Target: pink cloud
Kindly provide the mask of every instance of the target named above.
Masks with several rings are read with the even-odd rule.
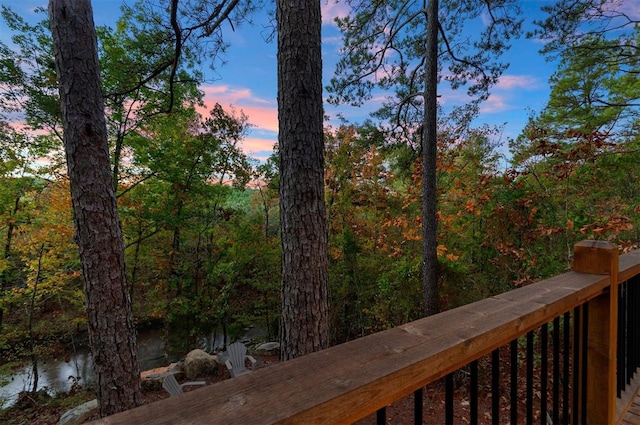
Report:
[[[219,103],[224,107],[232,107],[248,116],[249,123],[259,129],[276,132],[278,131],[277,106],[275,99],[271,100],[258,97],[250,89],[244,88],[237,88],[224,85],[218,85],[214,86],[205,86],[201,88],[205,94],[204,100],[206,110],[210,110],[215,103]],[[207,111],[199,110],[201,114],[206,115]]]
[[[233,87],[225,85],[209,85],[201,87],[205,94],[204,99],[205,107],[199,110],[204,117],[216,102],[226,108],[233,108],[239,114],[241,110],[248,118],[248,122],[252,126],[249,131],[249,136],[240,141],[240,146],[245,153],[259,160],[266,160],[273,150],[273,146],[277,141],[278,124],[277,105],[276,100],[261,98],[255,95],[250,89],[242,87]],[[254,136],[257,132],[260,136]]]
[[[506,87],[497,87],[491,90],[488,98],[480,104],[480,113],[485,114],[491,114],[508,111],[514,109],[514,107],[510,102],[512,95],[509,90],[509,85]],[[440,104],[447,108],[462,105],[468,103],[471,99],[465,89],[452,90],[449,86],[444,86],[440,93],[442,97],[438,100]],[[517,91],[517,85],[515,85],[513,90]],[[498,90],[499,88],[504,90]]]
[[[342,17],[347,16],[350,12],[350,7],[343,2],[339,2],[336,0],[327,0],[321,3],[322,24],[326,24],[335,25],[334,20],[337,16]]]
[[[507,102],[505,97],[501,95],[497,94],[491,94],[488,99],[481,104],[480,113],[495,113],[504,111],[512,108]]]
[[[502,75],[496,85],[496,89],[508,90],[516,88],[534,89],[538,86],[539,82],[537,78],[532,76],[524,75]]]
[[[438,102],[443,105],[447,105],[452,106],[463,104],[469,102],[470,98],[467,93],[465,89],[452,90],[448,84],[444,84],[446,85],[439,87],[438,93],[439,97]]]
[[[259,152],[263,153],[268,151],[268,155],[264,155],[256,156],[260,159],[265,159],[270,155],[273,150],[273,147],[276,142],[276,138],[272,139],[252,137],[247,137],[241,141],[241,145],[242,149],[245,153],[252,154]]]
[[[242,108],[244,112],[249,118],[249,123],[260,129],[276,132],[278,131],[278,122],[277,105],[272,107],[252,107]]]
[[[49,129],[34,129],[25,122],[24,118],[19,118],[17,119],[12,119],[7,122],[9,126],[18,133],[27,134],[25,135],[33,136],[50,135],[54,133]],[[58,127],[59,134],[62,134],[62,129]]]
[[[607,0],[604,4],[605,10],[612,12],[616,14],[620,11],[625,13],[629,17],[632,19],[640,19],[640,3],[637,2],[637,0]]]
[[[635,19],[640,19],[640,3],[639,3],[634,0],[635,1],[627,1],[624,6],[626,13],[630,16]]]

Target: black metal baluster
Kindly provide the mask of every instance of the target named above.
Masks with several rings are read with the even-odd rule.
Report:
[[[470,363],[470,421],[471,425],[478,425],[478,359]]]
[[[533,381],[534,339],[534,331],[528,331],[526,338],[526,425],[533,425]]]
[[[627,304],[629,308],[627,312],[627,316],[625,322],[625,326],[627,331],[625,347],[625,361],[627,369],[627,373],[625,377],[625,383],[630,383],[637,365],[635,357],[635,350],[637,337],[636,328],[637,330],[636,319],[637,316],[636,311],[638,310],[636,302],[636,286],[631,279],[627,284]]]
[[[626,330],[626,340],[625,361],[627,369],[627,378],[626,382],[629,383],[637,366],[635,356],[635,348],[638,338],[636,323],[638,319],[638,313],[637,315],[638,305],[636,304],[635,296],[637,285],[637,281],[635,278],[628,281],[626,285],[626,297],[627,313],[625,318]]]
[[[631,341],[633,341],[635,348],[635,355],[633,359],[633,367],[634,371],[640,364],[640,308],[637,306],[640,306],[640,279],[637,275],[633,280],[633,292],[635,295],[633,303],[634,308],[631,309],[633,316],[631,322],[634,326],[634,333],[632,334]]]
[[[492,351],[492,425],[499,425],[500,399],[500,354],[499,348]]]
[[[547,425],[547,402],[548,364],[548,324],[545,323],[541,328],[540,340],[541,350],[541,368],[540,377],[541,381],[540,386],[540,415],[541,425]]]
[[[379,409],[376,413],[376,424],[379,425],[386,425],[386,408],[381,408],[383,409]]]
[[[570,312],[565,312],[563,319],[563,375],[562,390],[563,394],[562,401],[562,417],[564,422],[568,424],[570,400],[569,398],[570,378],[570,336],[571,332],[570,325],[571,321],[570,316],[571,316]]]
[[[630,339],[635,347],[634,356],[632,365],[634,370],[640,366],[640,308],[637,306],[640,306],[640,279],[637,275],[633,280],[633,292],[635,295],[633,303],[634,308],[630,309],[633,313],[632,317],[630,321],[634,326],[634,332]]]
[[[553,345],[553,373],[552,392],[553,390],[552,399],[552,420],[553,424],[559,424],[560,409],[560,405],[559,401],[560,397],[560,318],[556,317],[553,321],[553,329],[552,333]]]
[[[510,419],[512,424],[517,424],[518,410],[517,390],[518,386],[518,340],[516,339],[510,343],[511,378],[510,387],[510,401],[511,405],[510,410]]]
[[[414,425],[423,425],[423,387],[414,392]]]
[[[628,299],[631,303],[627,305],[634,306],[627,309],[628,313],[627,319],[630,327],[632,327],[630,334],[628,336],[629,345],[633,346],[631,355],[628,361],[631,369],[630,373],[632,374],[639,365],[640,367],[640,295],[640,279],[636,275],[630,282]]]
[[[626,287],[627,287],[626,294],[627,314],[625,320],[626,333],[625,354],[625,365],[627,369],[627,373],[625,377],[625,383],[629,384],[635,370],[636,366],[634,355],[635,340],[637,335],[636,333],[635,322],[637,319],[635,312],[638,308],[634,303],[635,284],[634,286],[632,281],[628,281]]]
[[[453,404],[454,398],[454,389],[453,374],[449,373],[445,378],[445,423],[448,425],[453,425],[454,415],[454,408]]]
[[[582,371],[581,369],[582,377],[581,384],[582,400],[581,407],[582,405],[581,419],[583,423],[587,423],[587,389],[586,391],[587,383],[587,365],[588,357],[587,353],[588,339],[588,325],[589,319],[588,304],[586,303],[582,305],[583,314],[582,343],[583,344],[582,351]]]
[[[627,377],[627,383],[629,383],[638,365],[637,358],[637,345],[639,340],[638,335],[638,306],[637,302],[638,284],[638,280],[635,278],[628,281],[626,294],[627,302],[627,313],[626,320],[627,332],[626,357]]]
[[[580,327],[581,323],[580,316],[580,306],[573,309],[574,327],[573,364],[573,380],[572,425],[578,425],[578,415],[577,408],[579,405],[579,399],[580,371]]]
[[[625,294],[627,283],[624,282],[618,285],[618,306],[617,329],[617,351],[616,392],[617,398],[621,397],[622,392],[625,388],[626,382],[629,378],[625,358],[627,337],[626,336],[626,298]]]

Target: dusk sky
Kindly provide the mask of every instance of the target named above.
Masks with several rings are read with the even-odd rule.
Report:
[[[227,31],[224,35],[231,45],[225,57],[226,65],[218,68],[215,74],[207,72],[211,82],[202,87],[207,104],[217,102],[224,106],[232,106],[248,115],[250,123],[254,126],[242,145],[245,151],[262,160],[271,154],[273,144],[277,139],[277,113],[276,86],[277,80],[276,57],[276,41],[264,41],[271,32],[272,20],[266,10],[254,18],[254,26],[246,25],[236,28],[235,32]],[[531,111],[538,112],[545,106],[549,93],[548,79],[555,70],[555,64],[549,63],[540,55],[541,41],[522,38],[513,41],[511,50],[503,57],[510,65],[492,91],[490,98],[483,104],[477,124],[505,125],[500,141],[506,144],[508,139],[516,137],[522,129]],[[333,20],[337,16],[344,16],[347,12],[346,5],[335,0],[322,0],[323,28],[323,84],[327,85],[333,75],[341,44],[340,34]],[[339,112],[353,123],[361,122],[380,105],[380,99],[374,98],[362,107],[358,108],[325,104],[325,112],[334,119]],[[119,0],[92,0],[96,24],[113,26],[120,14],[119,7],[123,2]],[[523,0],[521,5],[525,16],[525,31],[532,28],[533,19],[541,17],[540,6],[553,2],[546,0]],[[9,6],[27,19],[30,15],[34,21],[33,10],[36,6],[46,6],[46,2],[34,0],[2,0],[2,4]],[[453,92],[443,84],[439,90],[440,100],[445,106],[464,101],[465,89]],[[630,12],[640,13],[640,6],[633,1],[628,1]],[[4,27],[0,27],[0,38],[6,42],[10,35]]]

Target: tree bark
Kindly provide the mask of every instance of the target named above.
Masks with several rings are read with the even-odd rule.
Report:
[[[16,216],[19,210],[21,197],[23,195],[18,194],[15,200],[13,209],[8,220],[6,239],[3,256],[5,260],[11,260],[12,240],[15,228]],[[0,293],[4,294],[6,287],[9,282],[9,276],[10,270],[14,268],[13,262],[6,271],[0,273]],[[0,305],[0,330],[3,326],[4,310]]]
[[[37,291],[42,269],[42,259],[44,252],[44,243],[39,249],[36,273],[31,294],[30,305],[28,313],[28,329],[30,348],[30,355],[32,363],[32,374],[33,378],[31,394],[35,395],[38,390],[39,379],[38,364],[38,358],[36,350],[36,341],[34,333],[33,326],[35,311],[35,302]]]
[[[49,0],[49,15],[54,44],[55,60],[58,75],[64,136],[64,141],[76,231],[76,236],[82,267],[89,336],[94,364],[94,381],[101,417],[135,407],[140,400],[140,377],[131,307],[126,281],[123,237],[118,218],[109,158],[104,107],[101,91],[96,36],[90,0]]]
[[[278,86],[281,238],[282,242],[282,285],[281,360],[287,360],[326,348],[329,342],[328,316],[328,240],[324,196],[324,160],[320,1],[316,0],[278,0],[276,14],[278,30]]]
[[[429,0],[427,8],[427,26],[425,80],[424,114],[422,129],[422,229],[423,255],[423,304],[425,317],[439,312],[437,241],[437,202],[436,179],[437,139],[437,123],[436,114],[437,110],[438,54],[438,0]]]

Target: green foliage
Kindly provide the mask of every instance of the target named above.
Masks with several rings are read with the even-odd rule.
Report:
[[[327,134],[327,168],[325,176],[330,235],[330,287],[332,314],[333,341],[342,341],[405,322],[409,318],[417,318],[416,309],[420,309],[421,297],[416,297],[416,291],[420,292],[419,253],[419,243],[404,215],[403,195],[406,185],[398,180],[389,167],[390,163],[384,149],[380,147],[378,135],[369,128],[341,127],[335,133]],[[410,220],[414,220],[416,212],[414,208]]]
[[[616,63],[630,73],[635,74],[633,64],[637,61],[636,54],[629,55],[637,46],[637,40],[632,34],[637,32],[638,19],[628,12],[628,5],[623,2],[612,2],[605,0],[560,0],[541,7],[542,11],[546,12],[546,17],[535,22],[538,27],[526,35],[530,37],[536,37],[546,41],[541,52],[553,58],[560,54],[573,52],[578,55],[582,54],[584,40],[611,41],[617,41],[605,47],[608,64]]]
[[[80,330],[84,329],[86,322],[77,248],[73,242],[73,229],[68,186],[62,182],[46,185],[34,185],[24,194],[20,203],[22,216],[18,223],[13,237],[10,259],[14,265],[13,278],[5,279],[0,301],[4,313],[4,319],[1,345],[7,358],[26,354],[19,341],[27,339],[29,315],[33,315],[33,334],[41,351],[45,354],[49,343],[56,339],[67,340]],[[34,309],[27,308],[33,295],[34,297]],[[4,351],[10,346],[20,349],[13,352]],[[37,293],[33,293],[37,283]]]
[[[640,97],[640,84],[634,74],[628,73],[619,62],[609,60],[610,50],[620,42],[616,40],[604,40],[595,38],[583,37],[580,48],[571,52],[565,51],[562,55],[559,68],[550,80],[552,91],[549,101],[539,119],[539,126],[548,127],[561,137],[570,138],[575,134],[588,135],[597,132],[612,133],[615,128],[628,127],[636,114],[634,104]],[[640,36],[640,30],[636,30],[634,36],[635,44]],[[638,64],[637,60],[626,65],[637,68]],[[633,48],[630,44],[628,55],[634,57]]]
[[[190,81],[173,86],[174,105],[170,114],[157,114],[168,107],[170,65],[146,80],[174,54],[170,47],[145,53],[149,46],[171,46],[171,38],[161,40],[162,9],[128,8],[115,29],[100,28],[102,68],[120,217],[126,241],[127,271],[136,320],[141,323],[164,319],[176,335],[193,344],[195,337],[213,326],[224,326],[232,338],[253,323],[265,328],[270,338],[277,338],[280,303],[281,248],[278,230],[278,155],[255,166],[238,145],[247,132],[247,117],[216,104],[205,118],[198,115],[195,108],[200,101],[197,46],[190,47],[179,75]],[[619,37],[580,36],[571,38],[576,49],[559,51],[559,67],[551,80],[551,97],[546,108],[533,116],[523,134],[511,142],[510,170],[494,142],[499,128],[469,128],[475,105],[457,110],[460,121],[441,115],[438,143],[438,236],[439,294],[446,307],[453,307],[563,272],[570,266],[573,243],[589,238],[610,240],[627,250],[640,246],[640,142],[636,104],[640,89],[630,67],[637,68],[637,55],[628,55],[638,44],[637,28]],[[24,306],[32,293],[39,247],[44,246],[35,310],[35,334],[43,342],[66,338],[85,327],[80,264],[74,242],[67,183],[52,167],[35,166],[38,157],[54,153],[59,142],[56,81],[48,66],[50,43],[46,21],[31,26],[7,8],[2,9],[3,20],[15,35],[12,46],[0,45],[0,108],[7,119],[14,119],[17,110],[23,111],[29,129],[41,129],[48,134],[36,136],[3,123],[0,127],[0,246],[6,247],[0,260],[2,324],[0,348],[8,358],[26,353],[18,343],[28,336]],[[341,342],[418,318],[421,314],[421,153],[418,141],[382,131],[370,123],[326,131],[325,184],[330,244],[330,293],[332,342]],[[378,89],[392,90],[396,96],[383,112],[397,111],[401,100],[409,109],[419,106],[420,76],[416,69],[423,54],[422,21],[413,21],[400,31],[395,46],[402,54],[385,54],[369,48],[381,40],[372,38],[397,12],[374,2],[360,5],[356,15],[340,20],[347,46],[333,89],[346,82],[356,84],[342,93],[342,100],[359,101]],[[457,68],[452,60],[452,86],[468,84],[472,94],[481,97],[503,68],[491,55],[506,48],[509,32],[497,39],[481,38],[471,47],[488,49],[470,57],[490,70],[482,78],[472,69]],[[468,34],[457,22],[478,18],[480,9],[470,2],[444,2],[444,8],[455,18],[443,23],[448,33],[463,41]],[[376,80],[366,78],[374,69],[374,59],[383,57],[389,74]],[[359,81],[347,80],[348,70],[362,77]],[[625,61],[611,59],[610,52],[619,52]],[[512,18],[510,27],[516,34],[518,21]],[[599,2],[579,0],[586,7]],[[136,20],[149,10],[144,22]]]
[[[43,130],[61,135],[60,112],[56,72],[53,60],[53,48],[48,23],[46,19],[34,25],[28,24],[24,19],[3,4],[0,14],[7,28],[14,34],[11,39],[15,47],[10,47],[0,41],[0,82],[3,87],[3,92],[0,98],[0,113],[23,114],[27,125],[34,130]],[[38,9],[37,12],[46,14],[43,9]]]
[[[330,85],[330,102],[358,105],[371,98],[372,93],[393,93],[386,101],[378,116],[392,121],[394,125],[410,127],[412,123],[422,122],[422,98],[425,91],[426,28],[433,23],[427,22],[425,3],[405,0],[394,0],[390,2],[362,2],[348,1],[352,11],[348,16],[336,18],[336,22],[342,33],[344,46]],[[448,82],[454,90],[466,86],[470,102],[486,99],[490,87],[495,83],[507,66],[497,59],[509,46],[510,40],[519,36],[521,29],[520,9],[516,1],[503,1],[491,3],[467,1],[440,1],[439,10],[440,40],[438,44],[439,79]],[[479,35],[471,36],[468,31],[471,22],[478,22],[482,16],[490,18]]]
[[[550,15],[540,23],[535,35],[545,37],[547,43],[542,52],[560,57],[559,68],[550,80],[552,90],[548,105],[537,115],[532,115],[523,135],[511,143],[515,180],[526,198],[521,202],[534,212],[528,219],[530,229],[522,235],[537,244],[527,250],[532,258],[530,268],[545,277],[569,266],[573,243],[581,239],[608,239],[624,247],[637,246],[636,176],[634,164],[637,159],[638,122],[637,103],[640,93],[635,71],[638,59],[635,54],[640,34],[630,17],[613,4],[607,4],[599,0],[579,0],[569,8],[564,0],[544,8]],[[535,246],[544,241],[544,246]]]

